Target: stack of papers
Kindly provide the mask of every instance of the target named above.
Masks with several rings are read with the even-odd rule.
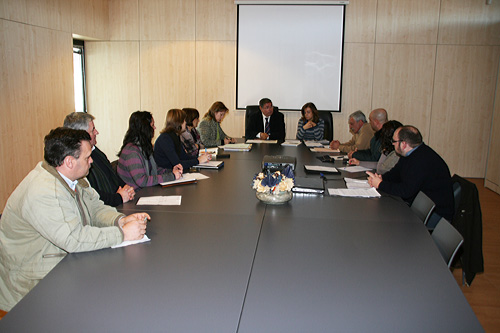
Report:
[[[380,197],[380,195],[377,191],[376,189],[371,187],[372,188],[366,189],[337,189],[329,188],[328,190],[329,194],[333,196],[352,197],[358,197],[367,198]]]
[[[137,205],[181,205],[181,196],[153,196],[149,197],[142,197],[138,199]]]
[[[321,142],[317,141],[304,141],[305,146],[310,148],[313,147],[324,147],[324,146]]]
[[[245,143],[238,143],[236,144],[227,144],[223,146],[220,146],[226,151],[250,151],[252,146],[251,144]]]
[[[346,185],[348,189],[365,188],[369,188],[371,187],[366,179],[361,179],[347,178],[348,177],[344,178]]]
[[[246,143],[262,143],[275,144],[279,141],[277,140],[269,140],[253,139],[249,139],[251,140],[247,140]]]
[[[200,164],[194,166],[194,168],[198,168],[213,169],[217,169],[221,168],[224,164],[224,162],[222,161],[210,161]]]
[[[306,171],[315,172],[335,173],[338,173],[338,170],[334,167],[317,166],[309,165],[304,165],[304,167]]]
[[[310,149],[313,152],[330,153],[338,153],[341,151],[338,149],[332,149],[328,147],[314,147]]]
[[[195,183],[199,180],[210,178],[200,173],[184,173],[181,178],[180,178],[176,180],[164,182],[160,183],[161,186],[165,187],[184,184]]]
[[[280,145],[284,146],[297,146],[301,144],[300,140],[287,140]]]
[[[352,172],[357,172],[370,171],[374,169],[371,169],[360,166],[350,166],[346,167],[339,168],[337,169],[342,170],[344,171],[354,173]]]

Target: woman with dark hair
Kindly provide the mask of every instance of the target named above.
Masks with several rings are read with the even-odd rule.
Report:
[[[187,154],[181,143],[180,136],[186,129],[186,115],[184,111],[179,109],[172,109],[167,112],[165,126],[155,143],[154,150],[154,157],[159,167],[166,168],[172,168],[175,166],[180,166],[181,170],[188,169],[195,165],[207,162],[211,159],[211,155],[207,154],[204,154],[198,157],[194,157]]]
[[[136,111],[130,116],[129,123],[129,127],[125,135],[122,146],[118,155],[119,157],[117,171],[121,179],[136,190],[145,187],[153,186],[163,182],[181,178],[182,170],[178,167],[174,167],[173,171],[169,169],[165,169],[157,166],[153,156],[153,146],[151,141],[154,135],[155,127],[153,116],[149,111]]]
[[[311,102],[304,104],[301,110],[302,116],[299,120],[298,123],[296,138],[299,140],[324,140],[324,120],[319,118],[319,114],[317,109],[315,105]]]
[[[199,113],[197,109],[191,108],[182,108],[186,115],[186,131],[182,132],[180,137],[181,143],[182,143],[187,154],[193,156],[198,156],[199,150],[203,148],[203,146],[201,142],[200,135],[196,128],[199,122]]]
[[[217,146],[236,142],[235,138],[231,138],[225,134],[220,125],[225,116],[228,112],[227,107],[221,102],[217,100],[210,108],[204,116],[198,126],[198,129],[200,133],[202,143],[207,147],[217,147]]]
[[[382,153],[378,162],[359,161],[355,158],[351,158],[349,161],[349,165],[360,165],[369,168],[376,169],[378,174],[382,175],[392,169],[396,165],[399,160],[399,156],[395,152],[392,142],[393,135],[396,129],[403,126],[400,122],[393,120],[385,123],[380,130],[381,150]]]

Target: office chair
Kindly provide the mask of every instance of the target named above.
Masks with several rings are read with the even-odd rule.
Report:
[[[449,269],[457,252],[464,240],[460,233],[444,218],[441,219],[436,226],[431,236],[448,266]]]
[[[325,111],[318,111],[320,119],[324,119],[324,140],[332,141],[333,139],[333,120],[331,112]]]
[[[245,117],[245,131],[246,133],[247,125],[249,122],[250,117],[254,114],[258,112],[260,113],[261,112],[259,106],[260,105],[248,105],[246,106]],[[275,112],[279,111],[278,107],[277,106],[273,106],[273,112]],[[254,139],[252,138],[245,138],[248,139]]]
[[[427,225],[427,223],[431,214],[435,207],[435,203],[425,194],[421,191],[417,194],[417,195],[413,202],[411,206],[412,211],[423,221],[424,225]]]

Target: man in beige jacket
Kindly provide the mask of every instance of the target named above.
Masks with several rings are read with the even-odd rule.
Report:
[[[0,309],[8,311],[28,293],[67,253],[97,250],[120,244],[123,240],[137,240],[143,238],[146,230],[146,223],[150,216],[145,213],[138,213],[126,216],[118,212],[113,208],[104,204],[85,178],[92,163],[90,137],[86,131],[63,128],[58,128],[51,131],[45,138],[44,161],[39,163],[23,180],[8,199],[0,221]]]
[[[374,131],[368,123],[364,114],[362,111],[358,110],[350,115],[348,121],[350,132],[354,134],[349,142],[341,143],[337,140],[333,140],[330,144],[330,149],[338,149],[344,153],[348,153],[352,151],[359,150],[370,149],[370,141],[374,135]]]

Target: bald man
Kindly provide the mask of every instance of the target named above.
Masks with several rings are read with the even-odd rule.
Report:
[[[382,127],[388,120],[388,116],[386,110],[382,108],[379,108],[372,110],[369,116],[369,123],[371,127],[375,133],[370,142],[370,146],[368,149],[356,150],[348,153],[349,158],[354,158],[360,161],[379,161],[381,154],[381,140],[380,136]]]

